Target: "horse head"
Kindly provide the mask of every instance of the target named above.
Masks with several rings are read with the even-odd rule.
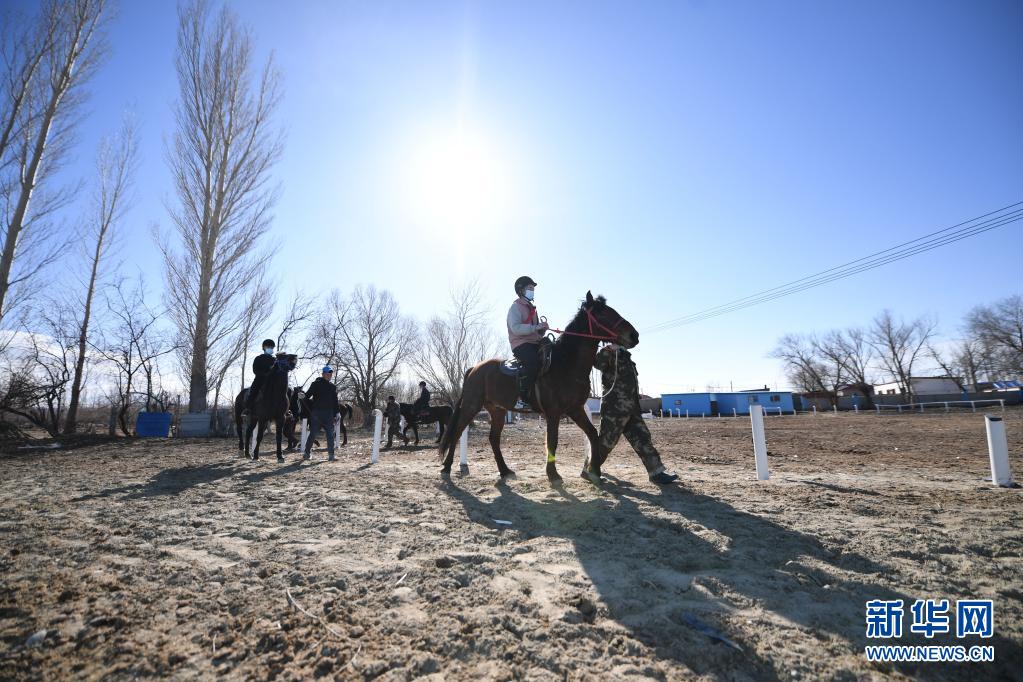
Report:
[[[603,296],[593,297],[592,293],[588,291],[577,315],[569,327],[578,326],[587,330],[594,336],[605,336],[607,340],[627,348],[632,348],[639,344],[639,335],[634,326],[607,303]]]
[[[276,362],[279,368],[286,372],[289,372],[295,370],[297,365],[297,355],[281,352],[276,354]]]

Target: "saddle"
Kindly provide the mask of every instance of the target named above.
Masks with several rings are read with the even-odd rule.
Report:
[[[549,371],[551,362],[553,347],[553,343],[541,343],[538,350],[538,355],[540,360],[537,378],[541,377]],[[522,368],[520,361],[513,356],[499,366],[501,373],[517,378]]]

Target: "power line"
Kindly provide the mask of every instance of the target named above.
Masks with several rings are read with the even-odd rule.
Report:
[[[645,333],[652,333],[694,323],[770,301],[841,279],[928,251],[1023,219],[1022,201],[883,250],[766,290],[656,325],[646,330]]]

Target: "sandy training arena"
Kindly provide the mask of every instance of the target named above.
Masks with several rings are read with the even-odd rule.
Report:
[[[663,489],[649,484],[635,454],[621,444],[604,467],[609,482],[601,489],[578,478],[584,443],[576,427],[563,427],[558,460],[566,485],[552,490],[544,474],[542,431],[534,422],[505,430],[505,456],[519,478],[501,484],[483,431],[470,436],[470,475],[442,482],[434,449],[384,451],[378,465],[369,466],[369,436],[359,430],[334,464],[319,450],[311,463],[242,460],[231,441],[145,441],[7,456],[0,459],[0,678],[115,677],[362,678],[535,679],[854,679],[892,677],[1011,679],[1023,664],[1023,491],[991,487],[981,415],[838,415],[767,419],[771,481],[754,481],[749,418],[653,421],[653,439],[685,485]],[[904,599],[908,608],[916,598],[993,598],[995,637],[979,642],[938,635],[926,644],[991,644],[995,663],[871,664],[864,657],[866,600]],[[1023,411],[1005,412],[1013,470],[1023,476]],[[924,637],[906,635],[895,643],[925,643]]]

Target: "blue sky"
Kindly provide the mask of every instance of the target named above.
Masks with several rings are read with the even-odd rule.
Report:
[[[1023,40],[1023,5],[1017,2],[455,2],[246,2],[230,3],[253,31],[260,53],[274,52],[286,92],[276,119],[288,134],[284,156],[274,172],[282,187],[273,230],[283,245],[274,268],[283,299],[297,288],[316,291],[372,283],[392,291],[406,312],[424,320],[445,306],[450,288],[478,278],[501,334],[514,278],[524,273],[538,280],[537,306],[555,325],[563,326],[588,288],[601,294],[640,329],[771,287],[1023,199]],[[691,326],[644,336],[635,352],[645,393],[723,386],[786,386],[780,366],[766,356],[781,334],[865,324],[885,306],[907,316],[934,313],[950,336],[969,307],[1023,290],[1019,278],[1022,222],[855,277]],[[175,5],[169,2],[123,2],[110,34],[111,56],[95,80],[72,174],[88,177],[96,142],[130,106],[142,125],[137,200],[126,221],[125,270],[143,270],[155,288],[162,288],[150,226],[171,227],[164,201],[173,200],[164,149],[173,132]],[[444,180],[452,139],[469,140],[468,167]]]

